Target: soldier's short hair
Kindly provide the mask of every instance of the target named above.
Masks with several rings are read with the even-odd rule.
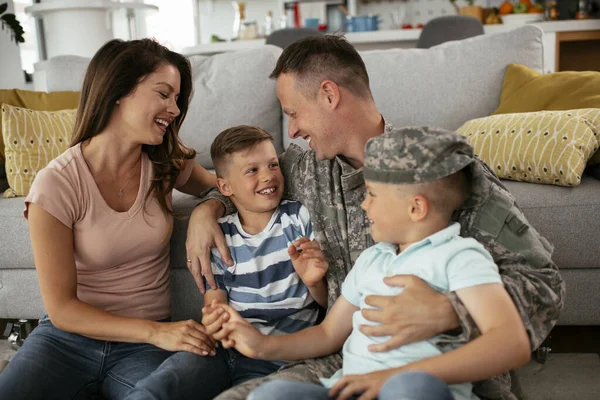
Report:
[[[242,151],[250,149],[258,144],[267,140],[273,141],[272,135],[258,127],[245,125],[241,125],[226,129],[219,134],[212,143],[210,151],[215,170],[218,177],[222,177],[227,169],[227,164],[232,154]]]
[[[286,47],[278,59],[275,67],[269,78],[276,79],[282,74],[289,73],[294,75],[300,90],[307,98],[315,98],[321,83],[325,80],[331,80],[341,87],[345,88],[358,97],[372,99],[369,83],[369,77],[364,62],[356,50],[343,36],[334,35],[309,36],[299,40]]]

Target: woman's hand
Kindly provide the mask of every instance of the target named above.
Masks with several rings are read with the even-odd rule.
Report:
[[[211,288],[217,288],[216,283],[213,276],[210,258],[211,247],[216,247],[221,255],[221,259],[228,265],[233,265],[228,247],[221,229],[217,222],[218,218],[223,214],[223,204],[217,200],[211,199],[197,206],[191,214],[188,229],[186,242],[187,262],[187,267],[192,274],[202,294],[206,293],[203,278],[204,275]]]
[[[215,348],[217,343],[207,334],[204,326],[193,320],[176,322],[156,322],[154,331],[151,336],[149,342],[154,345],[165,350],[172,351],[185,351],[197,354],[201,356],[211,355],[212,356],[216,354]]]

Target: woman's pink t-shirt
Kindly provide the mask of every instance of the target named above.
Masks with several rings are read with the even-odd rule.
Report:
[[[172,233],[173,217],[164,213],[155,197],[146,198],[153,175],[153,166],[146,153],[142,153],[141,166],[141,179],[135,203],[128,211],[118,212],[109,207],[102,196],[84,159],[80,143],[63,153],[37,174],[26,201],[25,218],[30,203],[34,203],[52,215],[73,231],[74,245],[74,257],[77,273],[77,292],[79,300],[116,315],[155,320],[170,317],[169,258],[169,241]],[[189,160],[179,175],[175,188],[180,187],[188,181],[193,168],[193,160]],[[172,193],[167,196],[167,204],[171,205]]]

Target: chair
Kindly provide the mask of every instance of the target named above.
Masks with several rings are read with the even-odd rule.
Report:
[[[266,39],[266,44],[270,44],[275,45],[284,49],[289,45],[294,42],[302,38],[310,36],[315,36],[322,35],[322,32],[318,31],[314,29],[306,28],[287,28],[272,32]]]
[[[417,43],[416,47],[424,49],[449,41],[460,40],[475,36],[484,34],[484,29],[482,24],[478,19],[468,16],[454,15],[452,16],[444,16],[432,19],[423,28]]]

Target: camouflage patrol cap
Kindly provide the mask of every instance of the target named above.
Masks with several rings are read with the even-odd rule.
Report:
[[[434,181],[450,175],[464,168],[475,160],[473,149],[467,139],[455,132],[433,127],[410,127],[391,131],[370,139],[365,146],[365,162],[363,170],[364,178],[371,181],[394,184],[416,184]]]

